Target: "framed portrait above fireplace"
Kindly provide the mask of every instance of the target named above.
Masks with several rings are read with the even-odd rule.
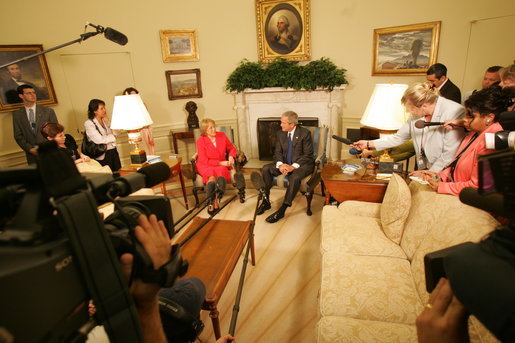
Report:
[[[279,57],[289,60],[303,61],[310,60],[311,56],[310,51],[310,4],[309,0],[256,0],[256,14],[258,41],[259,60],[263,62],[270,62]]]

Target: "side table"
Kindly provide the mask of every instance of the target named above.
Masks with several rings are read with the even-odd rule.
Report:
[[[185,186],[182,173],[182,166],[181,168],[182,157],[178,156],[174,158],[170,158],[165,155],[160,155],[162,161],[166,163],[170,168],[170,178],[162,183],[161,186],[162,194],[167,195],[166,187],[166,183],[174,177],[179,175],[179,180],[181,185],[183,196],[185,203],[186,209],[189,209]],[[119,172],[121,176],[132,173],[137,171],[138,168],[132,167],[128,163],[127,165],[123,165]]]
[[[329,205],[331,196],[340,203],[346,200],[355,200],[371,202],[382,202],[388,184],[388,180],[376,180],[375,170],[367,171],[362,175],[355,173],[352,175],[342,173],[341,166],[348,162],[344,161],[337,161],[326,165],[322,170],[321,175],[325,189],[326,197],[324,204]],[[354,163],[355,161],[350,161]]]
[[[176,132],[172,131],[172,136],[174,151],[175,154],[178,154],[177,139],[183,139],[194,138],[193,131],[194,130],[188,130],[184,129],[183,131],[178,131]]]

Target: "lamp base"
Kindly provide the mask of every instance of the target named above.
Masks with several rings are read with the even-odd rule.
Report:
[[[131,167],[140,167],[146,164],[147,158],[146,153],[144,150],[141,150],[137,151],[131,151],[130,154],[131,163]]]

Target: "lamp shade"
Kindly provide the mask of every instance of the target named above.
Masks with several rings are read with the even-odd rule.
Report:
[[[122,130],[136,130],[152,124],[153,122],[139,94],[127,95],[115,96],[111,125],[111,129]]]
[[[400,101],[405,91],[409,86],[406,84],[376,84],[365,111],[360,122],[363,125],[383,130],[397,130],[406,122],[407,118],[406,112],[404,107]]]

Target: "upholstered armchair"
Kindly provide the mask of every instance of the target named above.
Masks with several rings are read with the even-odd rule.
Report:
[[[319,183],[321,179],[321,171],[326,162],[326,146],[329,132],[328,127],[312,127],[304,126],[304,128],[310,130],[313,142],[313,152],[315,160],[315,167],[312,174],[307,176],[301,181],[300,192],[306,197],[307,203],[307,207],[306,214],[311,217],[312,213],[311,208],[311,203],[313,196],[314,189]],[[288,188],[288,175],[280,175],[273,178],[273,185],[282,188]]]
[[[231,182],[235,188],[236,185],[234,178],[234,174],[240,171],[240,170],[246,162],[245,156],[243,152],[240,152],[236,146],[234,138],[234,133],[233,129],[229,126],[221,126],[216,128],[218,132],[224,132],[227,137],[235,146],[238,151],[238,154],[235,160],[234,168],[231,171]],[[197,205],[199,204],[198,191],[205,191],[205,185],[202,181],[202,176],[198,173],[196,165],[198,155],[199,154],[195,153],[190,160],[192,172],[191,176],[193,184],[193,194]],[[239,195],[240,201],[242,204],[245,200],[245,190],[239,190]],[[195,143],[200,136],[200,129],[194,129],[193,132]]]

